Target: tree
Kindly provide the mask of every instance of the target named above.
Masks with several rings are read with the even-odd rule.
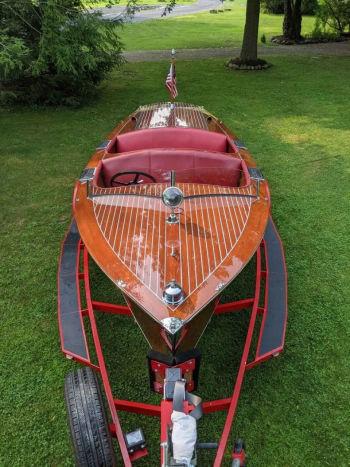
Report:
[[[260,11],[260,0],[247,0],[245,25],[242,46],[239,58],[231,59],[227,64],[228,68],[241,69],[259,69],[266,68],[270,65],[265,61],[258,58],[258,35]]]
[[[240,55],[240,61],[246,64],[254,62],[257,62],[258,58],[257,53],[258,29],[259,27],[260,5],[260,0],[247,0],[246,13],[246,17],[243,40],[242,47]]]
[[[283,32],[283,36],[285,40],[299,42],[301,39],[302,12],[301,8],[302,4],[301,0],[284,0],[284,11]]]
[[[261,0],[264,7],[264,11],[270,14],[284,14],[284,0]],[[318,6],[318,0],[302,0],[302,4],[301,9],[303,15],[313,15],[316,13]]]
[[[3,99],[11,99],[21,102],[45,104],[77,104],[94,90],[98,84],[113,67],[122,63],[121,44],[117,32],[118,24],[102,22],[99,14],[87,12],[81,0],[0,0],[0,92]]]

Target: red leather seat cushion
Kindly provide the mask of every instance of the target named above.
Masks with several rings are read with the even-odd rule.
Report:
[[[247,181],[248,176],[245,164],[239,159],[226,154],[196,150],[174,149],[147,149],[149,150],[136,151],[102,160],[101,165],[101,171],[102,177],[106,186],[110,186],[111,179],[117,172],[136,171],[144,172],[153,176],[157,182],[168,182],[170,179],[170,171],[175,169],[177,182],[192,183],[203,183],[220,185],[225,186],[239,186],[243,171],[243,175]],[[125,179],[120,178],[119,181],[127,181],[131,178],[130,176]],[[144,178],[144,183],[150,183],[149,179]]]
[[[118,136],[114,145],[112,145],[110,152],[116,152],[120,153],[143,149],[158,148],[186,148],[201,149],[211,151],[225,152],[227,148],[227,137],[223,134],[199,129],[170,127],[160,128],[132,131]]]

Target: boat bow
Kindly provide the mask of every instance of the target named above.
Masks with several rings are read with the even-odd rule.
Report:
[[[105,260],[106,254],[95,256],[95,260],[123,292],[158,320],[170,317],[175,317],[188,321],[227,286],[241,270],[256,250],[264,232],[268,210],[268,199],[257,195],[253,186],[241,187],[227,187],[199,184],[183,183],[177,184],[184,196],[183,203],[176,211],[179,222],[173,223],[169,222],[170,209],[162,202],[162,196],[167,184],[150,184],[111,188],[93,187],[84,201],[92,222],[96,224],[100,240],[91,237],[91,242],[102,242],[106,247],[100,249],[108,254],[109,261]],[[169,305],[164,299],[164,290],[174,280],[183,290],[183,298]],[[89,250],[94,250],[93,245],[87,245]]]

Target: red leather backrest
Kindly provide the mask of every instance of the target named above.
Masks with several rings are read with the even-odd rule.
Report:
[[[111,146],[111,151],[120,153],[143,149],[160,148],[186,148],[201,149],[211,151],[226,152],[227,146],[227,137],[223,134],[199,129],[172,127],[160,128],[133,131],[118,136],[115,144]]]
[[[106,186],[110,186],[111,179],[116,173],[135,170],[147,173],[153,176],[157,182],[168,182],[170,170],[176,170],[176,182],[193,183],[203,183],[220,185],[225,186],[239,186],[242,175],[242,169],[246,182],[249,177],[245,165],[241,160],[230,155],[204,151],[177,149],[152,149],[148,150],[136,151],[102,160],[101,169],[102,177]],[[149,179],[144,181],[149,184]]]

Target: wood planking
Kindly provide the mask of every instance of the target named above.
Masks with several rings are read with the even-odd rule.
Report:
[[[93,205],[96,221],[105,239],[115,254],[141,282],[147,288],[160,299],[166,283],[175,278],[182,285],[188,298],[215,270],[227,257],[233,249],[242,234],[250,212],[252,198],[217,196],[205,196],[213,193],[220,194],[234,193],[251,194],[251,187],[235,188],[195,184],[179,184],[185,195],[202,195],[198,198],[186,199],[181,207],[180,222],[176,224],[168,224],[166,220],[170,212],[163,204],[159,197],[165,187],[163,183],[128,187],[104,189],[95,186],[92,193],[101,195],[93,198]],[[145,194],[153,197],[139,196],[131,196],[136,193]]]
[[[188,105],[179,103],[164,103],[157,106],[146,106],[141,108],[135,115],[136,121],[136,129],[140,129],[166,127],[186,127],[203,129],[208,130],[208,121],[205,114],[203,113],[203,109]]]

